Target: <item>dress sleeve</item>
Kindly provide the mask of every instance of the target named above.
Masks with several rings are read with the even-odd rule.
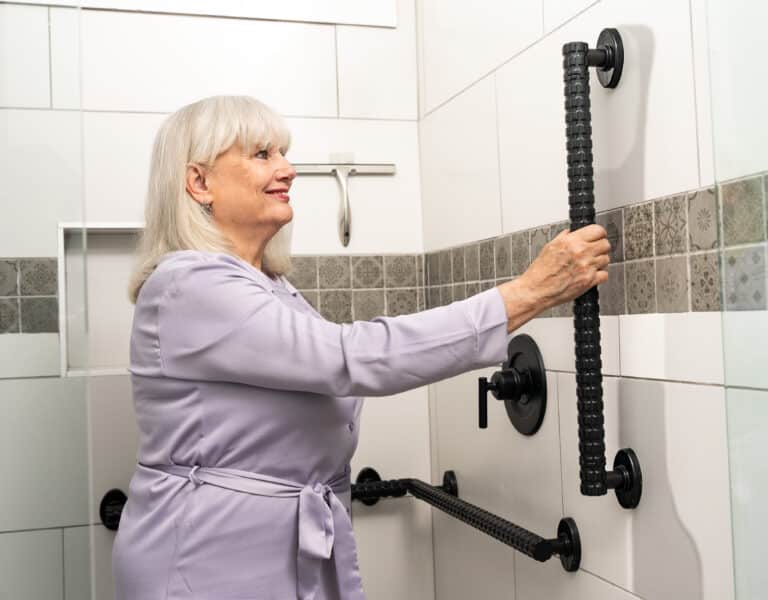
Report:
[[[182,379],[232,382],[281,390],[295,390],[335,396],[381,396],[394,394],[503,361],[506,357],[507,323],[506,310],[500,292],[495,287],[462,301],[408,315],[337,324],[295,310],[283,304],[268,287],[243,269],[223,261],[201,260],[174,272],[173,282],[166,290],[158,310],[158,332],[162,370],[165,376]]]

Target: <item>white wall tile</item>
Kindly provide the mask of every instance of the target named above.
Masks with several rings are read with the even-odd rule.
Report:
[[[424,61],[422,67],[421,75],[425,80],[425,108],[429,111],[490,72],[539,37],[542,32],[542,0],[520,0],[514,3],[497,1],[483,3],[482,8],[456,0],[424,0],[420,22]],[[477,150],[490,152],[490,148],[481,148]]]
[[[330,254],[398,252],[423,252],[417,126],[416,122],[310,119],[290,118],[287,123],[292,132],[292,144],[288,159],[296,163],[328,162],[332,154],[353,154],[354,162],[395,163],[396,175],[352,176],[349,181],[352,226],[351,241],[346,248],[342,246],[337,233],[337,218],[340,200],[339,186],[332,176],[298,176],[294,183],[291,196],[294,209],[292,251],[298,254]]]
[[[540,349],[547,370],[575,372],[575,350],[573,317],[559,317],[557,318],[537,318],[520,327],[515,333],[525,333],[533,337]],[[602,372],[606,375],[616,375],[620,374],[619,361],[619,321],[617,316],[602,316],[600,321]]]
[[[607,466],[611,469],[617,449],[629,446],[637,453],[643,475],[643,496],[637,510],[621,509],[613,492],[598,498],[583,497],[579,490],[576,386],[574,376],[562,374],[559,383],[565,512],[576,520],[585,550],[583,569],[647,598],[732,598],[732,570],[728,473],[723,388],[609,378],[605,380],[605,421]],[[696,427],[691,427],[691,414],[696,414]]]
[[[517,432],[508,417],[503,403],[488,395],[488,429],[478,429],[477,381],[480,376],[490,377],[496,368],[471,372],[434,384],[437,400],[437,418],[432,427],[437,427],[439,464],[440,473],[450,469],[456,472],[461,498],[545,537],[555,534],[557,525],[562,515],[557,394],[557,375],[547,374],[547,410],[541,428],[534,436],[525,436]]]
[[[725,180],[768,169],[768,160],[765,156],[765,140],[768,136],[768,124],[764,117],[765,107],[768,102],[768,68],[763,61],[754,61],[747,58],[764,55],[765,33],[765,24],[768,19],[768,7],[765,3],[746,0],[729,2],[708,2],[708,25],[712,98],[712,117],[715,153],[715,173],[718,181]]]
[[[452,517],[435,509],[433,515],[435,563],[435,599],[440,600],[494,599],[515,600],[520,597],[515,594],[515,560],[521,560],[512,548]],[[461,497],[461,481],[459,481],[459,492]]]
[[[0,8],[0,106],[24,108],[46,108],[50,106],[49,59],[48,8],[43,6],[19,6],[2,4]]]
[[[417,119],[417,84],[415,17],[415,0],[398,0],[398,25],[396,29],[338,26],[337,31],[339,95],[340,117],[413,119]]]
[[[80,109],[80,10],[68,8],[50,7],[51,62],[51,84],[52,104],[53,108],[62,109]]]
[[[39,378],[35,379],[16,379],[0,381],[0,401],[3,417],[0,421],[0,478],[4,483],[0,501],[0,531],[86,524],[88,520],[88,456],[87,423],[84,382],[79,379]],[[55,502],[50,498],[55,492]]]
[[[0,219],[0,256],[33,257],[57,256],[57,229],[59,221],[74,221],[82,219],[82,196],[80,142],[81,138],[80,115],[75,112],[67,112],[32,110],[0,110],[0,161],[3,165],[4,183],[0,191],[0,205],[12,208],[13,218]]]
[[[548,33],[569,19],[572,18],[580,12],[597,3],[600,0],[543,0],[544,33]]]
[[[108,491],[114,488],[120,489],[127,494],[130,481],[135,469],[139,434],[134,410],[129,375],[122,376],[100,376],[87,378],[87,389],[90,414],[90,425],[92,480],[93,497],[92,501],[93,513],[91,517],[94,523],[100,522],[98,511],[101,500]]]
[[[729,311],[721,313],[722,321],[722,336],[725,370],[725,385],[761,388],[768,389],[768,371],[765,367],[768,362],[768,346],[766,342],[766,332],[768,332],[768,311]]]
[[[730,458],[731,492],[737,598],[758,598],[768,586],[768,573],[763,564],[765,533],[768,529],[768,514],[765,509],[765,499],[768,495],[768,472],[765,459],[766,433],[768,429],[768,392],[751,390],[727,389],[728,437]]]
[[[619,315],[621,373],[625,376],[695,382],[722,384],[724,380],[723,374],[721,313],[712,312],[692,313],[625,315]]]
[[[430,507],[421,501],[411,497],[384,499],[371,508],[355,501],[353,505],[353,523],[358,550],[360,569],[366,596],[370,600],[387,600],[393,598],[408,600],[430,600],[434,597],[434,584],[432,554],[432,529]]]
[[[495,236],[501,233],[500,225],[499,182],[497,154],[497,128],[493,77],[487,77],[420,122],[421,170],[423,180],[422,199],[424,218],[424,245],[428,251]]]
[[[84,160],[85,182],[85,213],[87,220],[112,222],[127,221],[143,221],[151,152],[155,135],[166,115],[103,113],[84,113]]]
[[[64,577],[65,588],[64,593],[64,600],[89,600],[91,596],[90,540],[90,526],[72,527],[63,529]],[[106,600],[104,597],[98,600]]]
[[[0,338],[0,379],[9,378],[55,376],[60,372],[59,361],[59,335],[55,333],[22,334],[3,334]]]
[[[710,82],[710,63],[709,59],[710,51],[709,46],[710,38],[707,21],[707,5],[710,0],[691,0],[690,4],[694,67],[694,78],[698,139],[699,161],[699,185],[703,187],[712,185],[715,179],[714,166],[714,147],[712,115],[712,90]]]
[[[517,584],[517,591],[516,600],[553,600],[557,599],[580,600],[634,600],[638,598],[610,582],[601,579],[583,570],[573,573],[565,572],[558,559],[554,559],[542,564],[517,554],[516,560]]]
[[[323,116],[335,116],[337,111],[335,71],[334,32],[331,26],[246,20],[97,11],[85,11],[82,17],[83,85],[83,108],[89,109],[169,112],[186,104],[214,94],[245,94],[255,96],[283,114]]]
[[[0,534],[0,598],[11,600],[30,600],[57,599],[63,597],[62,570],[62,530],[54,530],[34,531]]]
[[[603,0],[498,70],[499,92],[498,97],[504,231],[508,232],[565,218],[567,209],[567,190],[561,47],[565,42],[579,40],[594,45],[602,28],[615,25],[622,35],[626,58],[621,82],[616,90],[606,90],[599,85],[593,71],[591,79],[596,203],[598,209],[603,210],[699,187],[699,170],[690,29],[688,5],[684,3],[671,4],[657,0],[640,5],[612,0]]]
[[[113,600],[114,596],[114,582],[112,574],[112,549],[116,532],[111,531],[100,525],[96,525],[92,527],[92,559],[94,567],[93,580],[94,600]]]
[[[57,0],[57,5],[92,8],[128,10],[148,12],[161,12],[185,14],[216,15],[274,20],[339,23],[388,27],[393,27],[397,24],[396,0],[326,0],[321,3],[311,0],[294,0],[289,3],[276,3],[269,0]],[[21,4],[34,4],[40,0],[15,0]]]

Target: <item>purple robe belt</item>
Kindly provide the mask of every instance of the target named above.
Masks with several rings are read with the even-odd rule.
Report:
[[[142,465],[169,474],[187,478],[196,486],[207,484],[239,492],[262,496],[299,499],[298,520],[297,590],[299,600],[315,600],[318,590],[322,560],[334,559],[340,594],[343,600],[365,600],[357,560],[351,522],[346,510],[336,494],[348,490],[347,476],[341,476],[326,484],[303,485],[299,483],[250,472],[226,468],[172,465]]]

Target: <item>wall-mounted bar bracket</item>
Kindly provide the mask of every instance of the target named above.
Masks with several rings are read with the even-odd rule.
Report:
[[[395,175],[395,165],[390,163],[341,163],[337,164],[303,163],[293,164],[298,174],[315,175],[332,175],[336,177],[341,193],[338,226],[339,239],[344,247],[348,246],[351,236],[351,213],[348,180],[351,175]]]
[[[548,561],[553,555],[558,555],[564,570],[571,572],[579,570],[581,556],[581,546],[578,528],[574,520],[566,517],[559,521],[556,538],[545,539],[501,517],[458,498],[458,486],[454,471],[445,471],[442,486],[433,486],[420,480],[411,478],[382,481],[375,469],[367,467],[361,470],[351,491],[351,499],[360,501],[369,506],[376,504],[380,498],[391,497],[401,497],[409,493],[414,497],[424,501],[436,508],[532,558],[541,562]]]

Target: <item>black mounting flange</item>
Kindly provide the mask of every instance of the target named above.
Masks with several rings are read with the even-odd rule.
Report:
[[[509,419],[517,430],[524,435],[532,435],[537,432],[543,422],[546,410],[547,393],[546,374],[542,356],[534,339],[524,333],[512,338],[508,346],[508,359],[502,366],[502,370],[492,374],[490,382],[485,377],[479,378],[479,428],[487,428],[487,391],[491,392],[496,399],[503,400]]]
[[[565,550],[559,553],[561,564],[566,571],[571,572],[579,571],[581,559],[581,543],[578,528],[574,520],[569,517],[565,517],[559,523],[557,533],[559,540],[565,540]]]
[[[365,467],[359,472],[355,481],[357,484],[378,482],[382,481],[380,476],[376,470],[370,467]],[[360,501],[367,506],[372,506],[378,503],[379,499],[378,497],[374,497],[370,498],[360,498]]]
[[[599,81],[604,88],[616,88],[623,73],[624,51],[622,39],[617,29],[613,28],[607,28],[602,30],[598,38],[596,49],[588,51],[587,58],[589,66],[598,67],[596,72]]]
[[[108,491],[103,497],[100,503],[99,510],[100,519],[103,525],[108,529],[114,531],[118,529],[121,516],[124,506],[127,501],[127,497],[122,490],[116,488]]]
[[[618,451],[614,460],[612,472],[607,473],[607,485],[613,489],[621,506],[626,509],[632,509],[638,507],[642,494],[642,473],[637,455],[631,448],[625,448]],[[611,485],[614,481],[617,485]]]

